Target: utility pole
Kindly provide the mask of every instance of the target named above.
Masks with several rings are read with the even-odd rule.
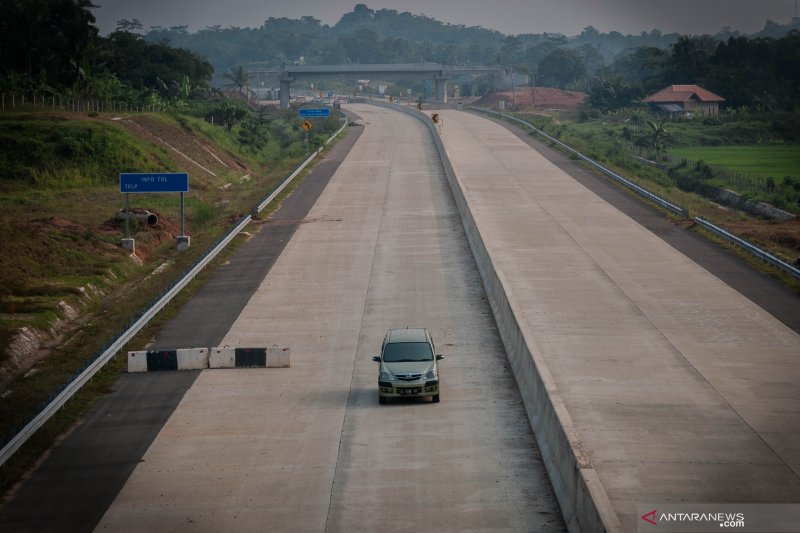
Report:
[[[513,73],[513,66],[510,67],[511,79],[511,83],[512,95],[513,105],[516,106],[516,102],[515,91]]]

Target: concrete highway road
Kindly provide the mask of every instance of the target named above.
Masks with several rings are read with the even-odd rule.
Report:
[[[664,502],[800,503],[800,335],[651,232],[585,188],[505,128],[482,117],[455,111],[443,111],[442,140],[495,270],[502,274],[505,291],[518,303],[516,321],[523,323],[529,348],[550,381],[549,395],[565,405],[575,440],[585,452],[624,531],[636,531],[642,514]]]
[[[290,369],[208,370],[198,376],[98,525],[98,531],[559,531],[564,527],[473,261],[448,187],[427,130],[416,119],[372,106],[352,106],[364,119],[366,129],[222,342],[231,346],[289,346],[293,352]],[[380,407],[377,395],[377,365],[372,360],[388,327],[420,326],[429,328],[441,354],[442,403],[411,399]]]
[[[365,119],[364,130],[309,212],[278,238],[288,240],[272,266],[243,274],[263,278],[248,301],[226,298],[225,284],[214,285],[167,328],[158,345],[186,338],[218,300],[224,330],[199,332],[231,346],[289,346],[292,350],[291,369],[208,370],[182,378],[168,396],[166,410],[149,423],[158,434],[142,455],[109,460],[105,466],[123,480],[95,511],[98,531],[563,531],[564,525],[446,180],[426,128],[411,116],[368,105],[348,105]],[[608,203],[614,194],[595,193],[571,177],[500,124],[461,112],[443,111],[442,139],[494,266],[518,304],[531,347],[551,381],[547,392],[568,411],[569,433],[578,440],[623,531],[636,531],[641,506],[669,502],[800,502],[800,337],[795,330],[797,308],[777,319],[684,254],[704,254],[651,215],[635,214],[633,219]],[[441,404],[419,399],[378,405],[376,355],[388,327],[427,326],[443,355]],[[746,277],[719,258],[703,259],[707,265],[746,287]],[[165,374],[126,376],[121,389],[131,398],[131,383],[165,383]],[[61,459],[43,480],[69,489],[62,474],[71,467]],[[790,296],[764,303],[786,309],[798,300]],[[245,264],[262,261],[251,245]],[[90,474],[71,478],[90,485]],[[104,438],[101,432],[93,432],[92,446]],[[112,417],[116,411],[106,408],[97,415]]]

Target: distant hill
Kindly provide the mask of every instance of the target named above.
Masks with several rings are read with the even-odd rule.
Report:
[[[481,27],[469,27],[441,22],[430,17],[388,9],[373,10],[364,4],[357,4],[352,12],[345,13],[334,26],[323,25],[318,19],[308,16],[297,19],[270,18],[257,28],[246,28],[213,26],[191,33],[186,26],[154,27],[144,35],[149,42],[166,42],[175,47],[187,49],[206,57],[215,68],[218,82],[220,75],[240,64],[256,63],[275,68],[285,63],[330,64],[355,63],[434,62],[449,64],[510,66],[533,72],[542,58],[557,48],[571,48],[587,66],[589,74],[608,64],[620,53],[641,47],[665,49],[678,41],[680,35],[676,33],[663,34],[658,29],[632,36],[614,32],[602,33],[590,25],[578,35],[572,37],[552,33],[508,35]],[[793,30],[800,30],[800,18],[785,25],[768,20],[763,30],[750,37],[783,37]],[[720,42],[739,35],[735,30],[726,27],[712,37]]]

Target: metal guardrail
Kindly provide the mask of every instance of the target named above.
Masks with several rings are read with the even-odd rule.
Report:
[[[524,125],[530,128],[539,135],[556,144],[577,157],[628,188],[668,210],[684,218],[688,218],[688,210],[680,206],[674,204],[660,197],[603,166],[595,161],[529,123],[518,118],[480,107],[468,106],[468,108],[479,112],[495,115]]]
[[[529,123],[515,117],[480,107],[468,106],[468,108],[479,112],[493,115],[525,125],[541,136],[558,145],[627,187],[667,209],[678,214],[684,218],[689,218],[688,211],[684,208],[675,205],[663,199],[622,177],[582,154],[571,147],[547,134]],[[725,240],[743,249],[758,258],[788,273],[796,278],[800,278],[800,270],[785,262],[745,240],[724,230],[701,217],[695,217],[694,221],[702,227]]]
[[[72,381],[19,432],[6,443],[0,451],[0,466],[4,465],[9,458],[39,429],[128,342],[161,310],[247,226],[252,219],[252,215],[246,215],[207,253],[170,289],[148,309],[126,330],[119,336]],[[324,147],[320,147],[269,193],[265,200],[260,203],[255,210],[260,212],[315,158],[322,152]],[[324,143],[326,147],[346,128],[347,121]]]
[[[693,219],[697,224],[729,242],[745,250],[756,257],[786,272],[799,279],[800,279],[800,269],[796,268],[761,249],[749,242],[737,236],[732,234],[704,219],[698,216]]]

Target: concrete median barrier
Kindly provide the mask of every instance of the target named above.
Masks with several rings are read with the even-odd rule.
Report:
[[[274,368],[286,368],[290,367],[290,348],[271,347],[267,349],[267,367]]]
[[[196,348],[154,351],[134,351],[128,352],[128,373],[167,370],[196,370],[226,368],[290,368],[290,348],[273,346],[274,347],[236,347]]]
[[[128,353],[128,372],[132,373],[137,372],[147,372],[147,362],[146,351],[132,351]]]
[[[177,359],[178,369],[183,370],[198,369],[202,370],[208,368],[209,358],[209,352],[208,348],[191,348],[189,349],[182,349],[176,350],[177,354]]]
[[[208,348],[191,348],[187,349],[151,351],[134,351],[128,352],[128,372],[147,372],[167,370],[200,370],[208,368]]]
[[[235,348],[222,347],[224,348],[212,348],[210,352],[209,361],[209,368],[213,369],[226,368],[235,368]]]
[[[594,468],[583,448],[546,364],[537,349],[534,337],[530,331],[502,273],[495,268],[490,251],[482,237],[479,224],[474,217],[468,200],[452,167],[443,144],[429,116],[415,109],[371,101],[371,104],[389,108],[412,115],[423,121],[430,131],[439,154],[491,307],[498,329],[516,378],[529,420],[569,531],[614,532],[621,531],[622,527]]]
[[[283,347],[219,347],[210,349],[209,368],[281,368],[290,367],[290,349]]]

